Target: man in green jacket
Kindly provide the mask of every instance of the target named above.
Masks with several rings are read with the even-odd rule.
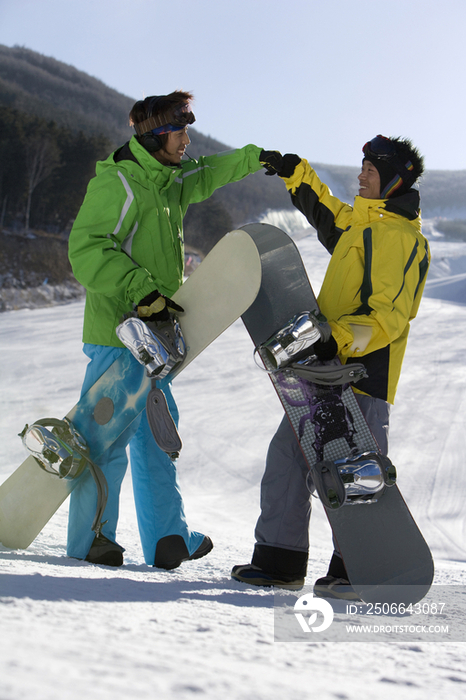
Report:
[[[359,179],[360,189],[353,206],[340,201],[319,178],[308,162],[296,155],[265,152],[260,155],[270,174],[278,174],[284,181],[293,203],[307,218],[331,257],[318,299],[319,305],[332,330],[329,341],[315,343],[310,353],[322,360],[330,360],[337,355],[343,363],[363,362],[369,375],[355,386],[356,398],[382,453],[387,455],[389,411],[394,399],[408,336],[410,323],[417,313],[430,261],[429,246],[421,231],[419,191],[411,187],[423,173],[423,159],[408,139],[393,139],[377,136],[363,147],[364,158]],[[286,415],[270,445],[261,487],[261,513],[256,526],[256,543],[251,564],[235,566],[232,573],[234,579],[256,585],[295,588],[303,586],[307,568],[309,541],[310,496],[307,486],[308,469]],[[327,575],[316,582],[315,593],[342,598],[351,593],[346,571],[339,552],[335,550]]]
[[[259,160],[260,149],[254,145],[194,160],[182,161],[189,140],[187,128],[195,119],[191,109],[192,94],[177,90],[166,96],[153,96],[137,102],[131,110],[130,119],[136,133],[130,141],[96,166],[96,175],[91,181],[70,235],[69,255],[74,275],[87,290],[83,333],[84,351],[90,359],[81,392],[87,391],[120,354],[128,352],[114,332],[124,314],[137,309],[140,317],[154,321],[166,314],[170,296],[182,285],[184,266],[183,218],[189,205],[207,199],[218,188],[241,179],[261,168]],[[123,549],[116,541],[120,487],[127,467],[126,447],[129,443],[133,485],[140,535],[146,564],[172,570],[184,561],[203,557],[213,548],[210,538],[188,528],[174,462],[155,444],[144,412],[98,462],[108,481],[108,498],[101,535],[94,537],[91,527],[95,510],[95,485],[89,476],[81,480],[71,495],[67,555],[95,563],[119,566],[123,563]],[[177,422],[178,412],[169,385],[162,386],[172,417]],[[132,387],[123,387],[129,394]]]

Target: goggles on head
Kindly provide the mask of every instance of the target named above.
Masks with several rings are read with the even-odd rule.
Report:
[[[140,136],[148,132],[158,135],[174,131],[178,131],[195,122],[195,117],[188,102],[183,104],[165,112],[150,117],[144,121],[134,125],[137,135]]]
[[[395,146],[391,140],[381,135],[378,135],[366,143],[363,147],[362,151],[365,156],[388,161],[398,157],[397,151]]]

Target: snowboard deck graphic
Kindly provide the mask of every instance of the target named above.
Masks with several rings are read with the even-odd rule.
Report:
[[[172,377],[184,369],[246,310],[254,300],[260,287],[261,274],[260,257],[254,242],[245,231],[235,230],[223,237],[172,298],[186,310],[179,319],[187,347],[187,356],[182,366],[177,368]],[[145,408],[147,396],[152,382],[141,370],[141,366],[129,352],[123,353],[77,403],[66,416],[85,439],[90,449],[90,458],[98,464],[99,458]],[[29,546],[72,491],[79,479],[61,479],[44,471],[31,455],[25,460],[0,487],[0,542],[6,547],[13,549],[24,549]],[[126,385],[132,373],[132,394],[122,391],[119,379],[124,376]],[[40,417],[30,416],[31,423]]]
[[[367,603],[386,602],[416,603],[427,594],[433,578],[433,565],[431,553],[398,488],[395,484],[386,489],[376,503],[346,505],[334,510],[323,505],[352,585],[359,597]],[[357,404],[353,390],[349,385],[332,387],[316,385],[288,371],[269,375],[286,412],[309,467],[317,461],[330,460],[350,456],[354,447],[361,451],[380,451]],[[261,256],[262,268],[262,284],[256,300],[243,315],[243,321],[256,347],[265,342],[299,312],[318,310],[318,306],[300,255],[292,239],[281,230],[268,225],[253,224],[243,227],[255,241]],[[265,366],[270,369],[265,353],[260,353]]]

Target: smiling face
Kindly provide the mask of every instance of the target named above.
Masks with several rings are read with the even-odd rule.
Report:
[[[164,146],[153,154],[156,159],[164,165],[177,165],[180,163],[186,148],[190,141],[187,131],[188,127],[186,127],[178,131],[169,132]]]
[[[358,178],[360,187],[359,190],[359,196],[370,199],[380,199],[380,176],[376,167],[369,161],[365,159],[363,162],[361,172]]]

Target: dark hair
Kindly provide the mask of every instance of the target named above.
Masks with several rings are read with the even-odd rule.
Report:
[[[129,122],[131,126],[144,121],[150,117],[172,110],[176,107],[190,102],[194,99],[192,93],[177,90],[167,95],[159,96],[150,96],[142,100],[137,101],[133,106],[129,115]]]
[[[419,150],[415,147],[410,139],[399,137],[390,137],[390,141],[395,145],[397,153],[403,163],[410,161],[413,166],[413,176],[414,178],[413,183],[417,181],[424,172],[425,167],[424,164],[424,159]]]

